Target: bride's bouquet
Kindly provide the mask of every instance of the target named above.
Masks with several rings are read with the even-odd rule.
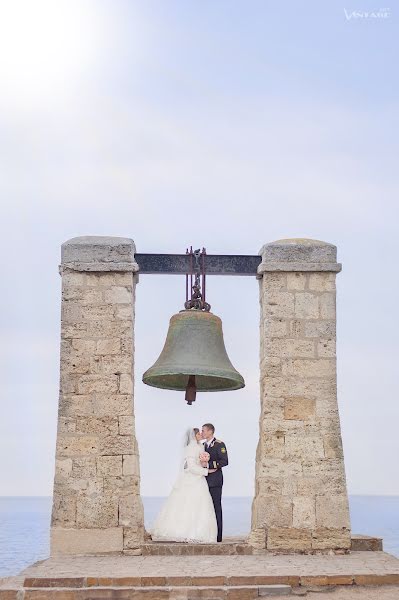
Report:
[[[210,458],[210,454],[207,452],[205,451],[200,453],[199,458],[201,462],[209,462]]]

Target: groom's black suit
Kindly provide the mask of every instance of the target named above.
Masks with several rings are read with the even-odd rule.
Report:
[[[221,441],[213,438],[209,443],[205,442],[204,447],[204,451],[207,451],[210,455],[209,466],[209,470],[216,469],[215,473],[208,474],[207,481],[209,487],[209,491],[213,501],[216,517],[218,529],[217,541],[222,542],[222,531],[223,527],[221,499],[222,495],[223,477],[222,468],[228,465],[228,456],[225,444]]]

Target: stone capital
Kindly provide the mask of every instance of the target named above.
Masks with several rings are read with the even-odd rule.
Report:
[[[262,257],[262,261],[258,268],[258,277],[262,277],[265,272],[292,272],[296,271],[305,272],[341,272],[342,265],[336,261],[337,249],[335,245],[323,241],[303,238],[294,238],[278,240],[264,245],[259,252]]]
[[[133,240],[128,238],[103,236],[84,236],[72,238],[63,243],[61,249],[61,258],[60,273],[66,270],[97,272],[137,272],[139,268],[135,258],[135,245]]]

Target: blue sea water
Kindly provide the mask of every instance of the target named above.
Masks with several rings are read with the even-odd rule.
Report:
[[[49,535],[51,504],[51,497],[0,497],[0,577],[14,575],[31,563],[47,557],[49,553]],[[384,550],[399,557],[399,496],[350,496],[350,507],[352,532],[383,537]],[[226,536],[245,534],[250,530],[251,497],[225,497],[223,501],[224,515],[224,532]],[[153,521],[164,498],[144,497],[145,517],[147,527]]]

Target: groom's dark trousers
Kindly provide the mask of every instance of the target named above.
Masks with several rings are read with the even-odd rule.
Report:
[[[209,491],[213,501],[217,523],[218,530],[217,539],[218,543],[222,541],[223,523],[221,499],[222,499],[222,495],[223,477],[222,468],[228,465],[228,457],[225,443],[219,440],[213,439],[208,446],[205,443],[204,450],[210,454],[209,469],[216,469],[215,473],[211,473],[206,477],[209,488]]]

